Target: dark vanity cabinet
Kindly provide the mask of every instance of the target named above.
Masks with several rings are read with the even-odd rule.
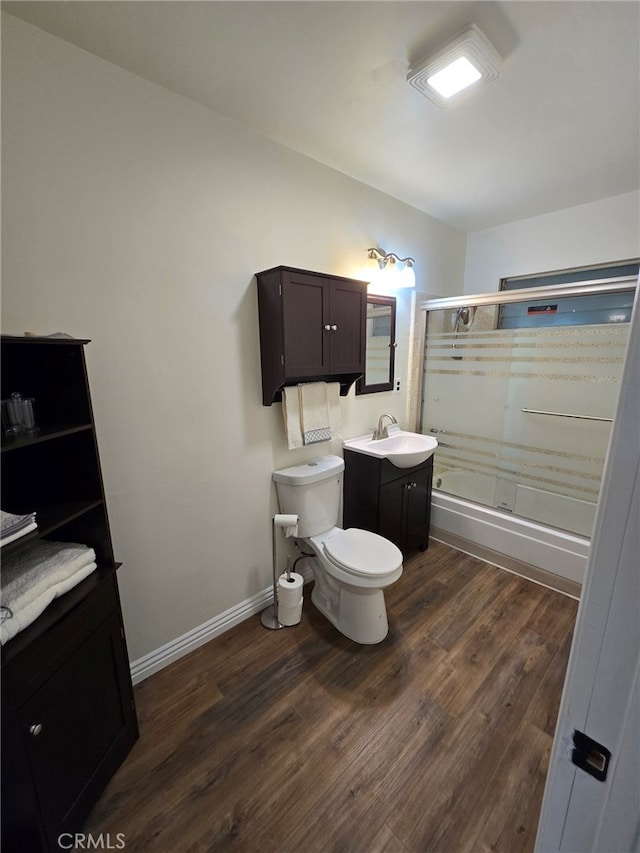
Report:
[[[339,382],[344,396],[351,385],[364,373],[365,352],[367,283],[360,281],[280,266],[257,274],[263,397],[264,406],[280,400],[282,387],[307,381]]]
[[[2,336],[2,400],[15,392],[34,399],[37,432],[2,440],[2,509],[17,515],[35,511],[38,530],[2,547],[2,557],[30,547],[39,539],[89,545],[96,553],[97,569],[70,590],[52,601],[37,619],[2,645],[2,853],[36,853],[59,850],[59,835],[78,832],[100,794],[139,736],[116,575],[119,564],[114,561],[84,358],[84,341],[61,338],[17,338]]]
[[[396,467],[388,460],[376,458],[345,449],[344,496],[344,528],[355,527],[378,533],[396,544],[405,555],[417,549],[424,550],[428,549],[430,522],[433,463],[433,456],[417,467],[403,469]]]

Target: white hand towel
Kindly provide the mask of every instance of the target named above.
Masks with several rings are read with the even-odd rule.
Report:
[[[305,446],[331,440],[332,436],[330,425],[327,392],[327,383],[323,382],[303,383],[298,386],[300,398],[300,419],[303,442]]]
[[[282,410],[289,450],[299,448],[303,446],[300,417],[299,393],[297,386],[289,386],[282,389]]]

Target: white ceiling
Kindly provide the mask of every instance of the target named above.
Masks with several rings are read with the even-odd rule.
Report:
[[[639,187],[640,136],[640,3],[587,0],[532,2],[446,2],[387,0],[338,2],[243,0],[113,2],[107,1],[47,2],[5,2],[3,9],[130,71],[236,120],[242,125],[328,165],[463,230],[470,231],[635,190]],[[446,110],[438,109],[406,83],[406,70],[470,23],[478,24],[505,60],[500,78]]]

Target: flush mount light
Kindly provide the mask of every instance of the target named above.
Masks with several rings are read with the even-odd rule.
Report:
[[[476,25],[472,25],[463,32],[434,56],[411,66],[407,76],[408,82],[416,89],[440,108],[444,108],[450,105],[458,94],[496,79],[500,75],[501,58],[485,36]]]

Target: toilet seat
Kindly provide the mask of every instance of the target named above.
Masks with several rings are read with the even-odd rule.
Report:
[[[338,531],[323,542],[323,548],[328,559],[346,573],[356,576],[372,578],[386,576],[402,567],[403,557],[401,552],[393,543],[381,536],[372,532],[355,528]]]

